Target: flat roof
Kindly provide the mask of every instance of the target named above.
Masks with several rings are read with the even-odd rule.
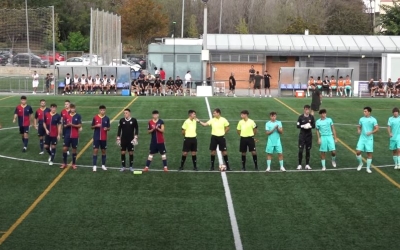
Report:
[[[320,54],[325,53],[352,54],[371,54],[396,53],[400,53],[400,36],[375,36],[353,35],[301,35],[251,34],[208,34],[206,41],[207,43],[205,47],[212,52],[221,51],[237,53],[242,52],[248,53],[295,54],[316,53]]]

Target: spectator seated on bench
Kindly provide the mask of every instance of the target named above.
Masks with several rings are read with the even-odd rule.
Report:
[[[335,92],[335,95],[338,96],[339,94],[337,90],[337,82],[334,76],[332,75],[330,80],[329,83],[329,95],[331,98],[334,94],[333,93]]]
[[[311,85],[314,84],[315,84],[315,80],[314,80],[313,76],[310,76],[309,81],[308,79],[307,92],[307,97],[311,96],[310,95],[310,89],[312,88]]]
[[[349,75],[348,76],[347,74],[346,79],[344,83],[344,97],[351,97],[352,95],[352,85]]]
[[[387,93],[385,84],[382,81],[382,79],[379,79],[378,83],[375,84],[372,78],[372,82],[370,81],[369,85],[368,85],[370,89],[370,86],[374,86],[371,89],[371,97],[380,96],[388,96]]]

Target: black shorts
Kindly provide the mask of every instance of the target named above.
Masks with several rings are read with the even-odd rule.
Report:
[[[175,85],[175,88],[178,89],[182,88],[182,85]]]
[[[255,83],[254,85],[254,89],[260,89],[261,88],[261,84],[259,83]]]
[[[197,138],[195,137],[185,137],[184,140],[183,145],[182,152],[197,152]]]
[[[320,104],[318,104],[312,103],[311,106],[311,110],[315,111],[319,111],[320,107]]]
[[[239,151],[242,152],[247,152],[247,151],[251,152],[256,151],[256,149],[254,137],[240,137],[240,142]]]
[[[216,147],[219,146],[219,150],[222,151],[226,151],[227,149],[226,144],[226,140],[224,136],[218,136],[212,135],[211,138],[209,150],[214,151],[218,148]]]
[[[38,124],[38,136],[41,137],[46,136],[46,132],[44,128],[43,124]]]
[[[312,145],[312,133],[308,134],[304,134],[300,133],[299,136],[299,138],[298,145],[300,149],[306,148],[307,149],[311,149]]]
[[[19,130],[20,134],[24,134],[27,133],[28,135],[30,127],[28,126],[19,126]]]
[[[161,84],[155,84],[155,88],[161,88]]]
[[[265,86],[263,86],[267,89],[271,88],[270,87],[270,83],[269,82],[265,82]]]
[[[235,85],[231,84],[229,86],[229,90],[235,90]]]
[[[250,75],[249,78],[249,82],[250,82],[254,81],[254,77],[255,79],[254,75]]]
[[[134,146],[131,141],[127,140],[121,140],[121,151],[127,151],[129,152],[134,151]]]
[[[162,154],[166,154],[166,148],[164,143],[151,143],[150,146],[149,150],[151,155],[158,153]]]
[[[45,136],[45,140],[44,144],[47,145],[57,145],[57,137],[52,137],[48,135]]]
[[[105,140],[93,140],[93,148],[95,149],[99,149],[99,148],[103,150],[107,149],[107,141]]]

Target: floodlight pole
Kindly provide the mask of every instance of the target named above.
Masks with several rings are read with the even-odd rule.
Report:
[[[92,58],[93,50],[92,48],[93,46],[94,32],[93,27],[94,29],[93,20],[93,8],[91,8],[90,11],[90,42],[89,55],[89,59],[90,61],[89,65],[92,65]]]
[[[52,36],[53,44],[52,48],[53,52],[53,66],[54,64],[53,71],[53,79],[54,83],[53,88],[54,86],[53,93],[54,95],[55,93],[56,88],[57,90],[56,84],[55,67],[55,15],[54,6],[50,6],[52,9]],[[49,59],[49,63],[50,65],[50,61]]]
[[[29,30],[28,13],[28,7],[27,0],[25,0],[25,4],[26,24],[26,30],[27,42],[27,46],[29,62],[29,70],[31,67],[31,56],[30,52],[29,35]]]
[[[208,11],[207,6],[207,2],[204,2],[204,15],[203,32],[203,50],[206,50],[207,48],[207,28],[208,22],[207,18],[208,14],[207,13]],[[203,85],[207,85],[207,61],[204,61],[203,59]]]
[[[185,4],[185,0],[182,0],[182,19],[181,26],[182,24],[181,31],[181,38],[183,38],[184,30],[184,16]]]
[[[175,36],[176,22],[173,22],[173,38],[174,42],[173,49],[173,58],[174,56],[173,65],[173,79],[175,82],[175,75],[176,59],[176,52],[175,48],[176,50],[175,46],[176,48],[175,43]]]

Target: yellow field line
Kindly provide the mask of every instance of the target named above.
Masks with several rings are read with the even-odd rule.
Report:
[[[395,186],[400,189],[400,184],[394,180],[389,176],[381,170],[373,165],[374,164],[371,164],[372,168],[378,172],[380,174],[387,180]],[[291,107],[282,101],[276,98],[274,98],[275,100],[293,112],[298,115],[300,115],[300,113],[295,110]],[[342,139],[337,138],[340,143],[351,152],[355,154],[356,154],[356,151],[353,149],[347,144],[341,140]],[[366,162],[366,159],[364,158],[361,159],[365,162]]]
[[[24,220],[35,208],[51,190],[59,181],[65,174],[70,168],[71,167],[68,167],[63,170],[50,184],[39,196],[30,206],[16,221],[2,236],[0,239],[0,246],[3,243]],[[123,113],[124,109],[132,105],[138,98],[139,97],[136,97],[115,116],[113,117],[111,121],[115,120]],[[93,141],[93,139],[91,139],[79,153],[77,156],[77,159],[81,157],[84,152],[90,147]]]
[[[14,95],[12,96],[8,96],[0,99],[0,101],[8,99],[14,97]]]

